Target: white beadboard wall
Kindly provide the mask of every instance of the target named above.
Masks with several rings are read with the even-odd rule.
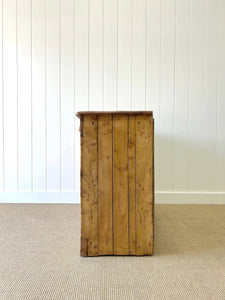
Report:
[[[156,202],[161,203],[225,203],[225,0],[0,0],[0,175],[0,202],[79,202],[80,168],[79,120],[75,116],[75,111],[84,110],[153,110],[155,119],[155,168]]]

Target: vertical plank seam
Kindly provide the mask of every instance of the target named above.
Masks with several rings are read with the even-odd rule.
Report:
[[[129,186],[130,182],[129,177],[129,116],[128,114],[127,124],[128,122],[127,135],[127,161],[128,177],[128,252],[130,255],[130,205],[129,200],[130,202],[129,196],[130,192],[129,194]]]
[[[114,158],[114,154],[113,137],[113,114],[112,117],[112,245],[113,249],[112,250],[112,254],[114,254],[114,191],[113,187],[114,183],[114,167],[113,162]]]
[[[97,114],[97,121],[96,119],[97,125],[97,244],[98,256],[99,254],[99,184],[98,186],[99,180],[99,159],[98,154],[99,156],[98,140],[98,123],[99,117]]]
[[[135,116],[135,255],[137,255],[137,226],[136,222],[137,224],[136,219],[137,219],[136,212],[136,201],[137,203],[136,198],[137,198],[136,195],[136,150],[137,146],[136,139],[136,114]]]
[[[32,13],[33,6],[32,8],[32,0],[31,1],[30,14],[31,30],[30,34],[31,42],[31,67],[30,71],[31,79],[31,92],[30,90],[31,96],[31,190],[33,193],[33,78],[32,74],[33,64],[33,44],[32,40],[33,36],[32,30],[33,31]]]

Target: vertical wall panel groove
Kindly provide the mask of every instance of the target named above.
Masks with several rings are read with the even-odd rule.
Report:
[[[105,57],[104,52],[104,0],[102,0],[102,110],[104,110],[104,75],[105,77],[104,70],[104,55]]]
[[[176,34],[175,53],[174,78],[174,114],[173,127],[174,143],[173,141],[174,149],[173,159],[174,163],[174,178],[173,187],[175,191],[182,191],[188,189],[187,182],[188,156],[187,152],[188,148],[187,143],[187,135],[188,121],[187,114],[188,110],[189,86],[189,34],[189,2],[185,0],[181,0],[176,2]]]
[[[217,70],[218,50],[218,0],[215,1],[207,0],[205,2],[205,64],[204,87],[204,98],[203,133],[203,146],[204,152],[203,169],[203,189],[206,193],[212,190],[216,190],[217,183],[216,179],[217,173],[215,160],[216,150],[217,121],[216,120],[217,114],[216,110],[217,108],[217,78],[218,74]]]
[[[46,143],[46,103],[46,60],[45,53],[46,55],[45,38],[45,0],[32,0],[32,81],[31,79],[32,85],[32,141],[33,145],[32,150],[33,164],[33,191],[46,191],[46,152],[47,154],[46,148],[47,144]]]
[[[89,106],[90,110],[102,110],[102,99],[103,95],[102,92],[102,88],[103,79],[102,81],[103,73],[102,74],[103,67],[102,65],[103,61],[102,57],[103,53],[103,29],[102,31],[103,23],[102,21],[103,17],[103,0],[90,0],[89,13],[89,89],[89,93],[90,101]]]
[[[59,190],[61,193],[62,185],[62,111],[62,93],[61,89],[62,75],[62,71],[61,54],[62,56],[61,49],[61,15],[62,11],[61,4],[61,0],[57,0],[59,1],[59,46],[58,44],[59,50],[59,146],[60,150],[59,157]]]
[[[190,189],[189,177],[189,173],[190,167],[189,169],[190,153],[190,145],[189,134],[190,116],[190,76],[190,57],[191,39],[191,32],[190,28],[191,22],[191,0],[189,0],[188,7],[189,7],[188,22],[188,94],[187,99],[188,97],[187,112],[187,123],[186,134],[187,152],[187,190],[189,193]]]
[[[217,60],[217,87],[216,104],[216,149],[215,153],[217,158],[216,161],[216,173],[218,174],[219,165],[218,164],[218,133],[219,115],[218,111],[219,99],[219,59],[220,55],[219,51],[220,47],[220,21],[221,23],[220,15],[221,17],[220,10],[220,0],[218,0],[218,35]],[[218,190],[218,181],[216,181],[215,188],[215,190]]]
[[[165,191],[168,190],[173,191],[173,174],[174,170],[173,157],[173,129],[174,107],[173,108],[174,100],[174,43],[175,21],[175,1],[170,1],[162,0],[161,15],[162,22],[161,29],[161,81],[160,104],[160,148],[159,153],[160,167],[159,171],[160,175],[159,190]]]
[[[161,72],[162,64],[161,65],[162,58],[162,0],[160,0],[160,4],[159,23],[160,30],[159,31],[159,40],[160,38],[159,45],[159,50],[160,55],[159,60],[159,75],[158,94],[159,92],[158,100],[159,104],[158,105],[158,133],[159,137],[158,146],[157,156],[154,156],[157,158],[158,166],[158,171],[156,174],[156,178],[157,176],[156,184],[158,181],[158,187],[160,191],[160,177],[161,179],[160,172],[161,169],[160,164],[160,157],[161,141],[160,143],[161,135],[160,125],[161,115],[161,103],[160,105],[161,99],[161,78],[162,74]],[[156,110],[156,115],[157,115],[157,111]],[[157,119],[157,117],[156,116],[156,121]],[[157,175],[158,173],[158,177]],[[157,148],[156,149],[157,151]]]
[[[19,113],[18,96],[18,0],[16,2],[16,65],[17,63],[16,70],[17,74],[16,75],[16,80],[17,98],[16,108],[17,110],[17,193],[19,190]]]
[[[133,96],[132,92],[133,76],[133,0],[129,0],[131,1],[131,41],[130,45],[131,53],[131,58],[130,65],[131,63],[130,78],[131,85],[130,96],[130,108],[132,111],[133,107]]]
[[[225,136],[224,132],[225,124],[225,74],[224,62],[225,44],[225,2],[222,0],[218,3],[220,4],[219,9],[219,49],[218,58],[219,62],[218,67],[219,65],[218,72],[218,98],[217,121],[218,144],[217,149],[217,164],[218,168],[217,179],[217,184],[218,182],[217,189],[219,191],[224,191],[225,187],[224,177],[225,171],[225,155],[224,157],[225,149]]]
[[[103,28],[104,33],[103,40],[103,49],[104,53],[103,58],[103,74],[102,78],[103,82],[103,95],[104,105],[103,109],[108,110],[116,110],[117,106],[117,1],[104,0],[104,19]]]
[[[60,59],[61,67],[61,77],[60,81],[61,99],[60,108],[61,116],[61,137],[60,135],[61,143],[61,191],[74,191],[74,136],[73,138],[74,130],[74,69],[74,1],[69,0],[65,0],[61,2],[61,31],[60,36],[61,44],[60,42],[61,61]]]
[[[3,10],[3,78],[3,90],[4,94],[3,95],[4,102],[3,106],[4,114],[4,134],[3,132],[4,140],[4,181],[5,191],[17,191],[17,111],[16,107],[17,99],[17,83],[16,75],[17,71],[16,56],[16,1],[4,1]]]
[[[31,26],[30,35],[30,40],[31,56],[31,60],[30,64],[31,64],[30,70],[31,82],[31,95],[30,93],[31,101],[31,151],[30,149],[31,153],[31,190],[33,193],[33,86],[32,84],[33,80],[32,76],[33,64],[33,60],[32,53],[33,49],[32,40],[33,39],[32,34],[33,27],[32,20],[32,1],[34,0],[29,0],[31,1],[30,16],[30,22]]]
[[[5,190],[5,186],[4,181],[5,183],[4,176],[5,171],[4,164],[4,96],[3,85],[4,87],[3,80],[3,0],[1,0],[0,3],[0,14],[1,18],[0,25],[0,98],[0,147],[0,191],[4,191]]]
[[[203,97],[203,81],[204,59],[203,61],[204,53],[204,23],[203,0],[197,2],[193,0],[190,0],[190,58],[189,67],[190,71],[189,94],[189,126],[188,130],[189,137],[188,150],[189,154],[188,169],[188,179],[189,187],[188,185],[190,191],[201,191],[202,185],[202,158],[203,156],[201,152],[202,150],[202,119]]]
[[[75,60],[76,56],[75,55],[76,43],[76,39],[75,35],[76,31],[75,21],[76,11],[76,0],[74,0],[73,4],[74,6],[74,18],[73,22],[74,22],[73,26],[74,32],[73,36],[74,40],[73,47],[73,69],[73,100],[73,110],[75,113],[76,109],[76,90],[75,92],[76,87],[75,68],[76,68],[75,64]],[[73,144],[74,142],[73,148],[74,158],[73,168],[74,168],[73,173],[74,179],[73,186],[73,190],[75,193],[76,189],[76,178],[77,174],[76,169],[76,133],[76,123],[75,116],[73,116],[73,123],[74,121],[73,130]]]
[[[88,51],[87,49],[88,53],[88,71],[87,69],[88,77],[88,111],[90,108],[90,1],[92,0],[87,0],[88,2]]]
[[[32,138],[32,99],[32,76],[31,72],[32,68],[32,28],[31,23],[32,17],[31,13],[32,9],[30,0],[19,0],[17,8],[17,38],[18,60],[18,145],[19,159],[18,163],[19,179],[19,191],[32,191]]]
[[[118,37],[118,29],[119,13],[119,9],[118,4],[119,6],[119,0],[117,0],[117,8],[116,6],[117,12],[117,16],[116,31],[116,39],[117,37],[116,46],[116,53],[117,51],[116,56],[117,57],[116,64],[116,110],[118,110],[118,48],[119,44]]]
[[[59,42],[60,38],[59,34],[60,26],[59,20],[60,12],[59,1],[51,0],[47,0],[46,13],[46,17],[47,25],[46,23],[47,60],[47,145],[47,164],[48,162],[47,169],[48,167],[47,178],[48,185],[47,187],[48,191],[60,191],[60,91],[59,87],[60,83],[60,63]]]
[[[76,111],[87,110],[89,109],[89,85],[88,64],[89,39],[88,35],[89,25],[89,0],[85,0],[81,1],[79,0],[75,0],[75,34],[75,47],[74,51],[75,61],[75,90],[74,88],[76,103]],[[75,175],[75,191],[78,192],[80,191],[80,147],[79,124],[79,119],[75,117],[75,162],[74,162],[76,170]]]
[[[204,125],[203,127],[204,121],[204,112],[205,94],[205,49],[206,31],[206,19],[205,21],[206,15],[206,9],[205,0],[203,2],[203,49],[202,58],[203,62],[202,69],[202,102],[201,121],[201,142],[202,144],[201,146],[203,149],[204,145]],[[204,160],[204,156],[202,156],[201,161],[201,190],[203,193],[203,170]]]
[[[160,162],[159,156],[160,148],[160,94],[161,90],[160,86],[161,80],[161,1],[150,0],[148,3],[148,28],[147,32],[148,36],[147,48],[148,58],[146,64],[147,73],[146,100],[146,110],[153,110],[155,118],[156,126],[156,133],[157,131],[155,147],[156,153],[155,157],[156,163],[156,170],[155,174],[156,178],[157,188],[160,180],[159,171],[158,173]]]
[[[48,167],[47,152],[48,148],[47,141],[47,43],[46,39],[47,35],[46,29],[47,25],[46,8],[46,1],[48,0],[43,0],[45,1],[44,10],[44,20],[45,28],[44,39],[44,43],[45,51],[44,49],[45,63],[45,100],[45,191],[47,192],[48,183],[47,178],[48,170],[47,165]]]
[[[148,0],[146,0],[145,6],[146,11],[145,20],[146,25],[145,28],[145,109],[146,111],[146,106],[147,98],[146,100],[147,94],[147,68],[148,62],[147,58],[148,58],[147,52],[148,38]]]
[[[131,94],[130,96],[131,86],[130,76],[131,68],[131,50],[130,46],[131,38],[131,25],[130,20],[131,8],[131,4],[130,0],[126,0],[122,1],[118,1],[118,47],[118,73],[117,71],[118,77],[118,105],[117,110],[125,110],[130,107],[130,102]]]
[[[174,74],[173,83],[173,130],[172,136],[173,134],[173,142],[172,146],[173,150],[173,168],[172,177],[173,175],[172,182],[172,189],[174,192],[175,180],[175,109],[176,101],[175,103],[176,93],[176,48],[177,40],[176,42],[177,28],[177,1],[175,0],[174,7],[174,48],[173,67],[173,76]]]
[[[133,24],[133,33],[132,31],[133,38],[132,61],[132,95],[132,109],[137,110],[145,110],[146,106],[145,107],[146,101],[145,97],[146,95],[146,86],[145,88],[146,80],[146,60],[147,54],[146,50],[147,26],[146,27],[147,22],[146,17],[147,17],[146,6],[146,0],[133,0],[132,5],[133,3],[133,11],[132,9],[133,17],[132,16]],[[128,90],[124,96],[125,97],[130,97]],[[123,67],[130,68],[128,64]],[[128,53],[125,55],[130,55],[129,51],[125,51]],[[124,71],[124,76],[127,76]],[[131,85],[131,82],[128,83]]]

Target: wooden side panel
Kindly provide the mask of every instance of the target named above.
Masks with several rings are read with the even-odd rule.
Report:
[[[129,255],[128,234],[128,117],[123,115],[114,115],[113,118],[113,213],[114,235],[114,255]]]
[[[98,212],[97,189],[97,123],[97,116],[93,115],[85,115],[82,121],[80,122],[84,122],[81,125],[82,132],[81,133],[81,240],[87,238],[87,245],[88,249],[87,254],[89,256],[98,256]],[[84,254],[85,251],[81,251],[81,255]]]
[[[129,117],[129,133],[128,154],[128,171],[129,179],[128,177],[129,193],[129,254],[131,255],[135,255],[136,253],[136,190],[135,186],[136,168],[136,153],[135,149],[136,145],[136,117],[131,115]]]
[[[153,203],[153,118],[148,116],[142,116],[138,115],[140,116],[136,116],[136,219],[136,224],[137,250],[136,255],[151,255],[153,251],[153,217],[152,213]]]
[[[88,239],[86,238],[81,238],[81,244],[80,255],[83,256],[88,256]]]
[[[113,254],[113,239],[112,216],[112,115],[102,115],[98,117],[98,214],[99,244],[99,255],[108,255]]]

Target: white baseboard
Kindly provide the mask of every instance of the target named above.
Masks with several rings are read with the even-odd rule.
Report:
[[[79,192],[0,192],[0,203],[80,203],[80,197]],[[225,205],[225,192],[163,192],[156,192],[155,197],[155,203],[158,204],[221,204]]]
[[[79,203],[80,201],[78,192],[1,192],[0,195],[0,203]]]

